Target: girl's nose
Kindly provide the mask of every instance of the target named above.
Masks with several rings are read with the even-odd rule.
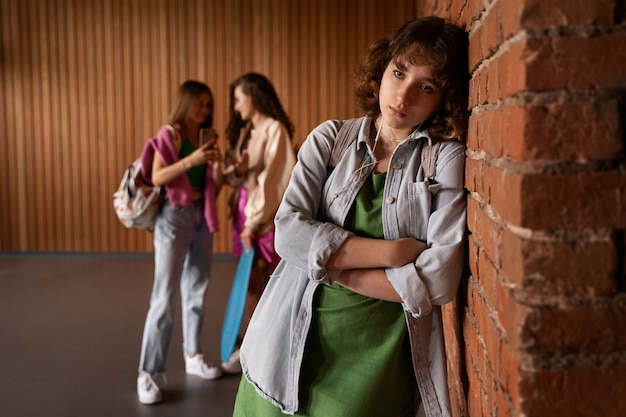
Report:
[[[411,97],[411,93],[410,89],[405,87],[402,87],[397,90],[396,95],[396,105],[400,108],[402,108],[410,104],[412,99]]]

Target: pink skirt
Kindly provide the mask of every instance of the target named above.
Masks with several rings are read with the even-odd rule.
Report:
[[[244,228],[246,217],[244,212],[248,197],[247,189],[243,186],[239,192],[239,197],[233,219],[233,225],[232,229],[233,237],[233,254],[236,258],[240,258],[243,249],[240,235]],[[259,234],[255,234],[252,241],[255,252],[255,259],[263,258],[269,263],[277,263],[280,259],[274,248],[274,230]]]

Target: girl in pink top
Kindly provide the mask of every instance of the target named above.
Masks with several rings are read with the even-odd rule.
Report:
[[[213,234],[218,228],[215,200],[222,184],[222,168],[220,151],[215,140],[199,143],[200,128],[212,128],[213,112],[213,95],[208,86],[198,81],[188,80],[181,85],[168,121],[175,129],[162,128],[156,137],[149,142],[142,155],[142,170],[144,177],[155,185],[165,187],[164,200],[156,221],[154,232],[155,270],[153,288],[143,334],[137,389],[139,401],[145,404],[159,403],[162,399],[161,391],[153,378],[155,374],[165,372],[166,357],[169,349],[178,297],[180,296],[183,327],[183,354],[187,373],[206,379],[214,379],[221,376],[221,368],[205,364],[200,345],[200,336],[204,312],[203,304],[210,276],[213,246]]]

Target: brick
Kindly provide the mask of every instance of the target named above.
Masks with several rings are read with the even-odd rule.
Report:
[[[480,149],[478,130],[478,122],[480,118],[479,115],[473,114],[469,116],[468,125],[468,130],[467,134],[466,145],[469,150],[476,150]]]
[[[488,103],[488,66],[482,68],[477,72],[476,77],[477,94],[476,99],[478,105],[483,105]]]
[[[524,62],[528,59],[525,42],[520,41],[509,46],[508,50],[504,51],[497,63],[499,67],[500,87],[500,98],[508,97],[526,91],[530,88],[527,82],[527,64]]]
[[[539,27],[578,26],[610,26],[613,22],[613,17],[615,5],[615,0],[596,0],[592,1],[584,0],[572,0],[565,2],[561,0],[525,0],[524,7],[520,15],[520,26],[525,29]]]
[[[452,21],[457,22],[457,24],[460,24],[461,13],[462,11],[465,7],[465,2],[463,1],[451,1],[450,8],[450,16]]]
[[[519,199],[519,195],[520,182],[515,182],[516,177],[512,176],[507,170],[495,165],[491,162],[482,164],[482,179],[484,191],[482,195],[486,203],[494,209],[498,216],[501,216],[498,208],[504,205],[508,211],[513,212],[520,209]]]
[[[484,118],[485,124],[479,128],[479,131],[481,136],[482,150],[495,158],[501,157],[503,153],[504,142],[508,139],[508,132],[505,131],[503,123],[506,121],[502,116],[502,112],[496,109],[492,109],[484,113]]]
[[[529,371],[524,374],[520,383],[520,390],[519,403],[520,411],[518,415],[539,416],[577,417],[584,416],[605,416],[618,417],[626,415],[626,391],[623,383],[626,379],[626,367],[622,365],[609,369],[604,368],[590,369],[560,369],[545,371]]]
[[[481,194],[482,186],[481,176],[482,168],[483,161],[479,160],[471,159],[466,159],[465,164],[465,173],[464,184],[465,188],[472,192],[475,192]],[[468,200],[472,198],[469,196]]]
[[[478,254],[479,248],[475,244],[474,240],[471,235],[468,240],[468,263],[470,271],[470,275],[475,275],[478,267]]]
[[[471,272],[474,278],[476,283],[480,285],[485,293],[485,297],[489,300],[495,300],[497,296],[497,292],[495,286],[495,284],[498,279],[498,272],[493,263],[482,248],[477,249],[475,262],[472,263],[476,270]],[[495,310],[499,307],[495,304],[490,302]]]
[[[500,32],[501,8],[501,2],[496,2],[484,17],[483,23],[478,32],[479,32],[481,42],[481,55],[483,59],[491,57],[495,53],[502,42],[502,36]]]
[[[468,204],[467,211],[468,227],[473,234],[473,238],[477,240],[487,256],[495,265],[499,265],[499,259],[498,250],[501,240],[501,230],[494,221],[486,215],[474,200],[469,199]]]
[[[524,92],[535,91],[588,90],[624,88],[626,81],[623,68],[623,58],[626,54],[626,34],[619,32],[593,37],[571,36],[554,37],[524,38],[509,46],[508,50],[504,51],[499,61],[500,92],[499,97],[504,98]]]
[[[527,0],[510,0],[503,3],[503,9],[501,14],[502,18],[501,23],[501,30],[504,39],[510,38],[521,30],[521,15],[524,9]]]
[[[550,175],[542,174],[530,175],[504,174],[505,179],[500,182],[505,185],[500,189],[512,192],[506,200],[494,202],[499,212],[504,213],[504,217],[512,223],[526,228],[547,230],[600,228],[619,229],[626,229],[626,174],[615,171],[607,172],[585,172],[566,175]],[[516,201],[522,201],[519,207],[509,203]],[[516,191],[521,194],[515,196]]]
[[[465,386],[466,376],[465,363],[463,355],[463,337],[461,325],[460,314],[463,309],[461,302],[466,302],[458,297],[452,302],[442,307],[442,313],[444,324],[444,339],[446,354],[448,387],[449,385],[451,408],[453,417],[459,417],[466,416],[466,397]]]
[[[475,262],[471,263],[476,265],[476,272],[472,274],[476,285],[480,287],[484,295],[485,302],[494,312],[491,320],[499,326],[505,329],[508,325],[508,318],[505,313],[507,304],[511,302],[516,302],[512,298],[511,290],[504,285],[499,275],[498,271],[493,264],[485,255],[484,251],[478,249]]]
[[[461,11],[459,18],[459,23],[463,25],[468,31],[471,29],[473,23],[477,21],[483,9],[483,4],[482,0],[468,0],[464,2],[458,2],[459,4],[464,6]]]
[[[608,354],[626,351],[626,334],[623,330],[626,326],[626,307],[618,305],[591,305],[572,307],[562,307],[544,306],[535,309],[525,322],[521,323],[522,343],[527,342],[525,344],[527,352],[545,355],[567,354],[588,355]]]
[[[479,349],[478,333],[477,332],[476,325],[472,310],[466,309],[463,319],[463,336],[465,344],[465,352],[464,350],[466,367],[468,369],[475,367],[476,355]]]
[[[489,87],[490,67],[491,63],[488,63],[484,70],[480,72],[480,76],[479,81],[480,82],[479,89],[479,96],[480,104],[485,105],[489,103]]]
[[[485,5],[483,0],[466,0],[465,3],[465,9],[469,15],[474,19],[471,20],[477,20],[485,10]]]
[[[470,324],[468,324],[466,319],[466,325],[464,326],[466,345],[467,343],[466,356],[466,367],[469,384],[468,389],[467,400],[469,415],[474,416],[481,416],[481,407],[483,395],[481,387],[483,386],[483,376],[478,370],[477,356],[483,357],[480,351],[478,340],[478,335],[474,326]]]
[[[480,133],[480,130],[484,124],[484,120],[485,118],[484,113],[476,113],[471,115],[469,119],[468,126],[467,145],[468,149],[474,151],[483,150],[483,138]]]
[[[502,155],[510,158],[514,160],[522,161],[525,159],[519,155],[524,155],[524,148],[526,145],[525,133],[528,120],[528,112],[524,107],[516,106],[507,106],[502,109],[501,115],[503,127],[503,131],[505,136],[502,140]],[[541,138],[546,142],[551,142],[546,140],[546,136],[542,134]]]
[[[624,73],[624,56],[626,56],[626,34],[619,32],[595,37],[580,37],[536,38],[528,39],[525,45],[523,59],[518,64],[527,67],[524,89],[530,91],[606,89],[613,88],[623,88],[626,84],[626,77]]]
[[[500,84],[501,82],[498,65],[494,61],[490,62],[489,61],[487,77],[487,90],[486,97],[488,103],[497,103],[500,97]],[[500,132],[494,132],[489,136],[495,137]]]
[[[509,230],[504,230],[501,250],[503,275],[518,290],[533,294],[587,297],[593,297],[614,295],[619,290],[615,277],[617,275],[618,253],[615,242],[611,239],[591,236],[588,240],[577,238],[570,242],[537,240],[522,237]]]
[[[505,129],[507,140],[503,141],[505,156],[518,161],[541,160],[571,160],[575,161],[610,160],[619,158],[623,149],[619,104],[614,100],[593,103],[585,102],[563,103],[551,103],[541,106],[507,107],[503,109],[502,117],[505,121]]]
[[[485,360],[485,368],[489,368],[489,372],[496,373],[499,368],[499,357],[498,352],[501,339],[500,335],[494,323],[494,316],[490,311],[490,307],[484,298],[475,293],[472,293],[472,306],[470,307],[474,312],[476,320],[484,346]],[[484,368],[482,372],[488,372]]]
[[[514,399],[514,404],[512,404],[512,410],[517,410],[517,404],[520,397],[519,393],[520,375],[522,366],[516,351],[512,349],[505,342],[501,346],[500,357],[501,370],[500,383],[502,386],[502,393],[509,398]],[[511,411],[512,415],[518,415],[520,413]]]
[[[522,198],[526,196],[522,191],[524,176],[493,165],[487,165],[483,167],[483,173],[488,202],[503,221],[522,226],[521,221],[523,207],[522,206]]]
[[[532,331],[528,329],[531,326],[527,323],[536,323],[532,320],[537,320],[538,312],[537,308],[519,301],[514,298],[512,292],[508,292],[503,294],[508,299],[503,303],[504,309],[500,314],[506,335],[506,341],[508,346],[513,350],[526,349],[527,344],[534,344]]]
[[[470,415],[492,415],[494,394],[497,389],[496,379],[488,355],[481,342],[481,336],[474,331],[480,326],[477,322],[476,325],[465,326],[466,339],[469,340],[468,344],[467,355],[469,387],[468,396],[468,408],[470,411]]]
[[[601,228],[622,229],[626,227],[626,174],[617,171],[552,174],[520,174],[504,168],[481,163],[482,178],[476,179],[481,183],[483,192],[482,196],[492,207],[501,219],[513,225],[531,229],[548,230],[571,229],[575,230]],[[524,169],[521,164],[519,170]]]
[[[514,417],[514,412],[511,400],[507,393],[500,389],[497,393],[497,401],[496,405],[495,414],[498,417]]]
[[[453,417],[460,417],[466,415],[466,393],[464,389],[464,384],[466,372],[464,368],[465,364],[462,355],[462,342],[463,338],[461,326],[460,313],[463,309],[461,303],[466,301],[457,297],[452,302],[442,306],[442,314],[444,325],[444,341],[446,353],[448,386],[449,386],[451,406]]]

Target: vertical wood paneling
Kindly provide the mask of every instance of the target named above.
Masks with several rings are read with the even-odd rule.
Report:
[[[205,81],[213,90],[216,102],[215,127],[220,133],[220,146],[226,147],[224,132],[228,116],[228,86],[233,79],[249,70],[264,73],[272,80],[296,128],[295,141],[300,144],[312,128],[326,119],[359,116],[353,100],[353,71],[367,45],[390,29],[415,16],[416,1],[380,2],[376,0],[324,0],[301,2],[286,0],[231,0],[225,1],[181,0],[0,0],[0,89],[0,134],[4,143],[0,157],[0,183],[4,196],[0,203],[0,251],[152,251],[152,234],[143,231],[125,230],[113,213],[111,198],[125,166],[137,156],[146,140],[165,122],[178,84],[189,78]],[[231,190],[224,188],[217,203],[222,226],[215,239],[216,252],[230,252],[231,239],[227,200]]]

